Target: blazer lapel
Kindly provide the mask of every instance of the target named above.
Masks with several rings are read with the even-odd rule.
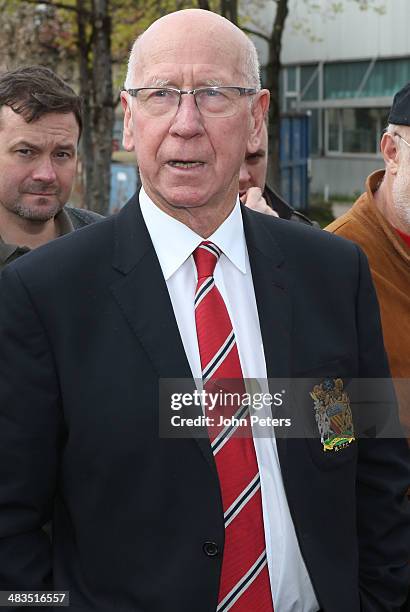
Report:
[[[118,214],[115,221],[115,239],[113,265],[123,276],[111,286],[112,293],[128,322],[147,354],[160,378],[190,379],[192,383],[192,391],[195,387],[191,370],[184,349],[164,277],[141,212],[137,195],[135,195]],[[204,430],[203,437],[194,438],[212,469],[216,472],[215,464],[208,437]]]
[[[264,350],[268,378],[277,379],[289,379],[291,372],[291,303],[289,291],[286,285],[285,262],[283,254],[273,236],[272,230],[267,228],[266,220],[263,215],[256,214],[242,206],[245,233],[250,261],[257,306]],[[281,466],[283,472],[286,465],[287,445],[287,439],[279,436],[276,440]],[[271,389],[272,394],[279,390]]]
[[[157,257],[144,222],[136,195],[120,213],[116,219],[114,267],[125,275],[111,287],[111,291],[119,304],[131,327],[136,334],[160,377],[165,378],[192,378],[192,374],[185,354],[168,292]]]
[[[290,342],[291,308],[290,298],[286,285],[286,279],[284,271],[284,257],[277,243],[274,239],[271,231],[267,229],[263,215],[255,215],[244,207],[242,209],[245,233],[250,262],[264,349],[268,378],[288,378],[290,374]]]

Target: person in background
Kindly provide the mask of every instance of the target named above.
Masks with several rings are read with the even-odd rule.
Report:
[[[266,122],[265,122],[262,129],[256,150],[254,144],[247,148],[245,159],[241,166],[239,180],[239,192],[241,201],[248,207],[263,213],[298,222],[300,222],[310,225],[314,225],[312,221],[306,216],[289,205],[284,200],[276,191],[266,184],[268,157],[268,132]]]
[[[358,199],[349,211],[327,226],[326,230],[354,241],[362,248],[367,255],[380,306],[384,340],[392,375],[395,380],[400,407],[401,420],[408,438],[410,438],[410,82],[395,95],[388,119],[388,125],[381,139],[380,146],[384,161],[384,169],[376,171],[367,178],[365,192]]]
[[[47,67],[33,65],[0,74],[0,269],[23,254],[60,236],[101,219],[101,215],[85,210],[66,206],[72,190],[76,174],[78,145],[82,126],[81,100],[69,86]]]

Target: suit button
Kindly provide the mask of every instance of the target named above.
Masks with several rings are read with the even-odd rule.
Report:
[[[208,541],[204,543],[203,548],[204,553],[209,557],[215,557],[219,554],[219,550],[218,546],[215,542],[209,541]]]

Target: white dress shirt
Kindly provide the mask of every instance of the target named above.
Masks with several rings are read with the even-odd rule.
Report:
[[[299,548],[284,489],[273,428],[270,436],[254,436],[254,442],[260,475],[265,538],[270,581],[275,612],[316,612],[319,608],[306,567]],[[253,283],[238,199],[233,211],[217,230],[207,239],[219,247],[222,253],[214,272],[215,283],[223,297],[232,322],[244,378],[257,379],[264,392],[268,392],[266,366]],[[169,293],[185,352],[194,378],[201,379],[201,367],[195,320],[194,299],[197,275],[192,253],[204,239],[184,224],[169,216],[155,205],[142,188],[139,197],[142,214],[155,249]],[[268,406],[258,412],[259,417],[272,416]]]

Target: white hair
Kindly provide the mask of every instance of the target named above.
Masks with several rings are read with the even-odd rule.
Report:
[[[260,69],[260,65],[258,56],[256,48],[252,40],[248,38],[248,42],[247,47],[245,53],[243,71],[249,84],[249,86],[257,89],[261,89]]]
[[[410,148],[398,135],[397,129],[403,126],[393,124],[389,124],[386,129],[386,132],[394,138],[395,142],[399,143],[398,148],[400,152],[400,156],[404,159],[404,163],[399,164],[399,168],[392,187],[392,195],[393,203],[396,215],[406,229],[410,227],[410,206],[409,202],[410,188],[410,180],[407,169],[407,164],[410,159]]]
[[[138,48],[140,44],[140,40],[144,34],[142,34],[137,37],[131,49],[129,57],[128,62],[127,72],[125,81],[124,86],[127,89],[134,87],[137,83],[134,82],[134,78],[137,74],[137,66],[138,52]]]
[[[397,135],[401,132],[397,130],[403,127],[396,124],[388,124],[385,131],[394,138],[402,155],[404,154],[407,160],[407,156],[410,155],[410,147]],[[404,139],[404,134],[403,137]]]
[[[246,49],[244,50],[242,71],[247,81],[246,86],[258,89],[261,89],[260,69],[260,65],[256,48],[250,38],[246,37],[247,41]],[[141,43],[144,33],[137,37],[132,47],[129,57],[126,77],[124,86],[127,90],[139,84],[134,80],[138,74],[138,49]]]

